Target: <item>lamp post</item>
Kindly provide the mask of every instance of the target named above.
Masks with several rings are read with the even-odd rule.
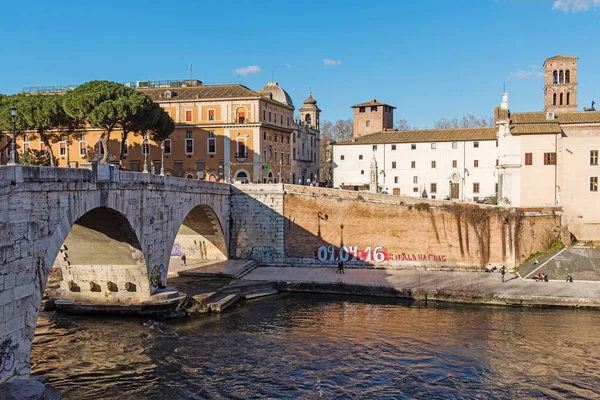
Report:
[[[147,161],[148,149],[148,137],[146,133],[145,132],[143,139],[143,145],[142,149],[144,154],[144,164],[143,173],[149,173]]]
[[[16,121],[17,109],[14,105],[10,109],[10,113],[12,121],[12,133],[11,148],[9,156],[9,160],[8,165],[18,165],[18,156],[16,146]]]
[[[160,176],[164,176],[165,175],[164,160],[164,154],[165,146],[164,139],[161,143],[161,161]]]

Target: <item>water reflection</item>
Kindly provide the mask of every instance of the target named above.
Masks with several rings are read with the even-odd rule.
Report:
[[[594,329],[600,322],[600,313],[580,310],[507,309],[478,307],[405,305],[336,297],[297,295],[280,295],[275,298],[255,300],[224,314],[202,318],[148,324],[145,319],[66,317],[46,313],[40,316],[32,353],[35,373],[48,375],[66,399],[103,398],[123,399],[238,398],[487,398],[491,397],[562,398],[598,398],[600,394],[596,384],[600,376],[600,337]]]

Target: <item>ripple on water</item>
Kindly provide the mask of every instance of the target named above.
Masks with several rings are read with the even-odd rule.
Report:
[[[32,352],[33,373],[48,375],[67,399],[165,399],[204,398],[211,399],[296,398],[599,398],[597,383],[600,377],[600,336],[594,332],[600,321],[600,313],[579,310],[535,310],[450,306],[411,306],[359,299],[345,300],[339,297],[297,295],[251,301],[224,314],[189,320],[152,323],[135,318],[64,317],[46,312],[40,315]]]

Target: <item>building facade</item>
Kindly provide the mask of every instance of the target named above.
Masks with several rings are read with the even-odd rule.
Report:
[[[164,141],[164,166],[160,165],[163,159],[161,143],[150,140],[148,146],[143,146],[143,136],[130,133],[125,144],[121,166],[132,171],[144,171],[144,163],[150,173],[160,173],[162,167],[167,175],[221,182],[280,182],[291,183],[298,170],[318,171],[319,158],[313,156],[297,159],[300,153],[296,143],[306,128],[294,119],[294,105],[290,96],[277,82],[271,82],[256,92],[240,84],[220,85],[203,85],[201,81],[189,80],[185,81],[152,82],[145,81],[128,84],[147,95],[163,107],[175,122],[176,128],[170,138]],[[79,141],[60,141],[51,147],[60,167],[89,167],[91,162],[103,154],[98,142],[102,132],[89,127]],[[45,145],[31,135],[25,133],[18,138],[19,151],[25,151],[30,148],[45,151]],[[111,133],[108,148],[112,156],[117,159],[121,151],[121,132],[117,129]],[[320,112],[319,108],[312,114],[318,123],[309,125],[312,143],[318,143],[319,133],[318,121]]]
[[[380,102],[375,99],[370,99],[370,101],[363,103],[352,105],[354,122],[353,131],[353,137],[358,137],[375,133],[380,132],[384,130],[393,128],[393,111],[395,107],[385,103]]]

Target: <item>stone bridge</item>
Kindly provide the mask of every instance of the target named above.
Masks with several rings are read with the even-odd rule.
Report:
[[[94,170],[0,165],[0,383],[16,375],[27,375],[29,371],[29,353],[49,272],[59,275],[61,297],[104,307],[134,307],[165,302],[174,291],[166,288],[168,269],[181,264],[181,256],[185,254],[189,263],[199,260],[237,258],[258,260],[262,265],[334,265],[340,257],[352,266],[371,266],[391,268],[480,271],[485,265],[514,265],[557,238],[560,233],[560,209],[524,210],[472,205],[290,185],[231,185],[116,170],[100,164]]]
[[[48,275],[53,266],[62,275],[61,286],[62,297],[111,306],[137,305],[164,299],[168,270],[172,254],[180,261],[180,256],[185,253],[189,262],[199,259],[226,259],[228,254],[230,221],[229,216],[230,186],[224,184],[121,171],[100,164],[96,170],[0,166],[0,383],[12,375],[27,374],[30,348]]]

